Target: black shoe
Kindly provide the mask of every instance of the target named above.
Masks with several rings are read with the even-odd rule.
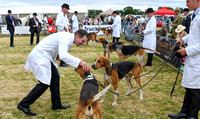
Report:
[[[198,119],[198,117],[188,117],[185,119]]]
[[[34,116],[37,114],[33,112],[28,108],[25,108],[21,106],[18,104],[17,108],[20,110],[22,110],[25,114],[29,115]]]
[[[188,116],[184,113],[181,113],[181,112],[177,114],[168,114],[168,116],[174,119],[185,118]]]
[[[151,64],[145,64],[145,66],[147,66],[151,67],[153,65]]]
[[[69,64],[63,63],[64,64],[60,64],[60,67],[69,67]]]
[[[66,109],[71,107],[71,105],[63,105],[59,107],[52,107],[53,110],[62,109]]]
[[[14,45],[10,45],[10,47],[16,47]]]

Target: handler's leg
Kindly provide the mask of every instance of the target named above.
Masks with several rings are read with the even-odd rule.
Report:
[[[64,106],[61,104],[60,93],[60,85],[59,80],[60,82],[60,77],[58,73],[57,69],[53,64],[52,62],[51,64],[51,68],[52,74],[50,88],[51,94],[52,108],[53,110],[60,109],[65,109],[70,107],[70,105]]]
[[[147,61],[146,66],[152,66],[153,54],[154,53],[148,53],[148,57]]]
[[[117,38],[113,37],[113,41],[111,42],[115,42],[115,39]]]
[[[189,117],[194,117],[192,118],[198,119],[198,114],[200,107],[200,89],[190,89],[191,91],[191,104],[189,108],[190,113]]]

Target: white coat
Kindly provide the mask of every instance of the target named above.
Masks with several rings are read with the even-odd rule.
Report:
[[[77,32],[75,31],[79,30],[78,21],[77,17],[78,16],[74,15],[72,16],[72,20],[73,32]]]
[[[121,18],[118,14],[114,19],[114,22],[111,26],[111,27],[113,30],[113,37],[120,37],[121,25]]]
[[[143,33],[144,33],[143,47],[146,48],[148,48],[152,50],[156,50],[156,20],[154,16],[152,16],[148,22],[146,26],[146,28]],[[147,50],[146,50],[145,51],[145,52],[150,53],[155,53]]]
[[[25,69],[30,71],[33,73],[37,80],[45,84],[50,85],[51,79],[51,62],[54,64],[57,69],[58,69],[58,67],[56,62],[56,58],[59,54],[59,58],[68,64],[76,68],[77,68],[81,60],[81,59],[75,57],[68,53],[68,51],[71,47],[74,41],[74,34],[67,32],[60,32],[50,35],[37,44],[31,52],[28,57],[25,65]]]
[[[64,28],[65,26],[68,30],[68,26],[67,21],[68,20],[67,15],[65,15],[63,11],[60,11],[57,16],[56,20],[56,24],[58,32],[65,32]]]
[[[182,81],[182,86],[187,88],[196,89],[200,89],[200,11],[196,16],[191,22],[189,34],[184,37],[183,38],[184,43],[187,44],[186,50],[187,56],[185,62]]]

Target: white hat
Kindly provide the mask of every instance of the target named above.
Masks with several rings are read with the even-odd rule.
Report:
[[[175,30],[176,33],[179,33],[185,29],[186,27],[182,25],[178,25],[176,29]]]

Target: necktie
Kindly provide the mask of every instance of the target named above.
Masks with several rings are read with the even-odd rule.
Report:
[[[196,15],[193,13],[192,17],[192,21],[194,19]]]

